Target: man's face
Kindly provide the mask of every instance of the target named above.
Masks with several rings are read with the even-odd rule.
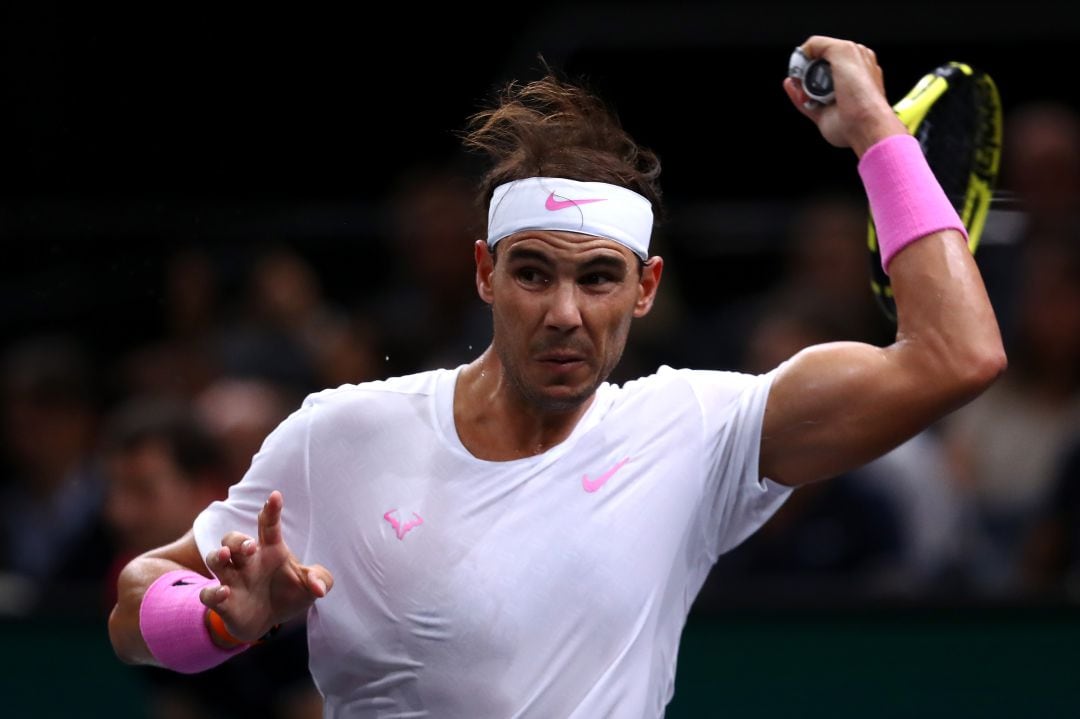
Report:
[[[495,263],[483,241],[476,244],[478,290],[482,298],[493,306],[494,346],[509,381],[526,403],[543,411],[568,411],[588,400],[617,364],[624,350],[632,318],[644,316],[652,306],[662,269],[662,259],[654,256],[639,273],[639,259],[626,247],[613,241],[576,233],[556,231],[523,231],[499,242]]]

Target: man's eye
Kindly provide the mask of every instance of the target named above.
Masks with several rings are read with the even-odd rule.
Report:
[[[528,284],[536,284],[543,281],[543,277],[542,273],[535,269],[531,268],[521,268],[516,273],[519,280]]]
[[[581,285],[596,286],[603,286],[607,284],[615,282],[615,278],[608,274],[596,272],[598,273],[590,273],[581,277],[579,281]]]

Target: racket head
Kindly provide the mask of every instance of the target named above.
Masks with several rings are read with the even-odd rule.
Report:
[[[999,173],[1002,141],[1002,108],[996,84],[989,75],[960,62],[948,62],[924,76],[893,108],[910,133],[916,137],[931,169],[968,231],[969,251],[975,253],[985,224]],[[896,307],[890,280],[881,265],[881,256],[872,215],[868,223],[868,243],[871,277],[871,289],[880,308],[889,319],[896,323]]]

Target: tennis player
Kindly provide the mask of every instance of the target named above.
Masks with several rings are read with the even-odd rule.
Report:
[[[660,717],[672,696],[679,638],[692,603],[715,560],[755,531],[798,485],[831,477],[877,457],[980,393],[1006,365],[997,325],[959,220],[887,100],[874,52],[853,42],[814,36],[801,45],[807,56],[832,63],[836,104],[816,107],[790,78],[783,84],[795,107],[815,122],[827,142],[856,152],[900,310],[896,342],[886,347],[841,343],[811,347],[764,375],[661,367],[655,374],[616,386],[605,381],[618,362],[634,319],[651,311],[664,263],[648,250],[659,202],[657,157],[634,142],[595,96],[554,76],[508,88],[497,105],[473,118],[466,145],[492,155],[482,188],[488,211],[487,235],[474,246],[477,291],[493,312],[493,343],[470,364],[315,393],[268,437],[244,479],[198,517],[186,537],[131,561],[123,573],[109,627],[114,647],[121,659],[197,673],[264,639],[280,623],[307,611],[312,673],[331,717]]]

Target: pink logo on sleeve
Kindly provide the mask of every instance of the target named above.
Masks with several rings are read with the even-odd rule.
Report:
[[[423,520],[417,513],[413,512],[412,514],[414,518],[408,522],[402,523],[397,517],[393,516],[398,510],[392,509],[383,514],[384,518],[389,522],[395,531],[396,535],[399,540],[403,540],[406,534],[414,528],[423,524]]]
[[[545,204],[545,209],[549,211],[556,211],[568,208],[568,207],[581,205],[598,202],[606,201],[607,198],[581,199],[576,200],[568,199],[556,199],[555,193],[551,192],[547,198]]]
[[[628,457],[618,462],[600,476],[595,480],[590,480],[588,474],[584,474],[582,478],[582,486],[586,492],[591,493],[598,491],[618,470],[628,462],[630,458]]]

